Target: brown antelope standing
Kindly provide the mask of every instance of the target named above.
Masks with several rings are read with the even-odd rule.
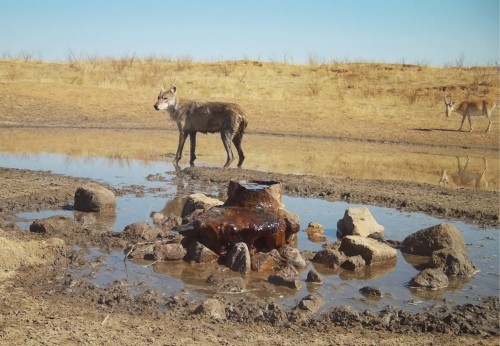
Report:
[[[225,169],[230,165],[234,158],[230,143],[234,143],[239,156],[238,167],[241,167],[245,157],[241,147],[242,138],[248,123],[247,119],[242,110],[238,105],[232,103],[210,102],[199,102],[191,100],[176,99],[177,88],[174,84],[169,91],[161,91],[154,106],[155,110],[166,110],[172,119],[177,123],[179,134],[178,147],[174,161],[174,165],[178,168],[178,162],[181,158],[184,145],[188,135],[190,138],[190,165],[194,167],[194,162],[196,158],[195,152],[197,132],[208,133],[220,133],[223,144],[227,154],[227,160],[224,166]]]
[[[457,104],[449,98],[445,96],[446,117],[450,116],[453,111],[463,116],[462,120],[461,125],[458,131],[461,131],[466,117],[467,117],[470,129],[469,132],[473,132],[473,128],[471,122],[471,116],[482,116],[487,115],[489,122],[486,132],[489,132],[491,127],[492,121],[491,113],[496,106],[496,104],[493,100],[484,99],[473,101],[462,101]]]

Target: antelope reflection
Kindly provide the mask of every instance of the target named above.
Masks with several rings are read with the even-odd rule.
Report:
[[[446,187],[449,183],[450,178],[455,186],[469,187],[473,187],[477,189],[486,188],[490,185],[486,178],[487,166],[487,159],[483,157],[484,167],[481,172],[477,172],[467,171],[468,166],[470,159],[468,155],[465,163],[462,168],[460,157],[456,155],[457,163],[457,171],[453,173],[448,173],[446,169],[442,170],[440,179],[438,185]]]

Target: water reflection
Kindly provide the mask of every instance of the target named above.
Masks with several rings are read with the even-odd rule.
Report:
[[[442,185],[445,187],[452,182],[454,186],[465,187],[469,187],[477,189],[487,189],[490,184],[487,177],[487,172],[488,168],[487,159],[483,157],[482,159],[484,164],[482,170],[473,170],[469,169],[469,165],[470,159],[468,155],[464,163],[465,164],[461,164],[461,157],[456,156],[457,164],[457,170],[448,172],[446,168],[441,171],[441,176],[438,185]]]
[[[297,300],[314,291],[324,297],[327,305],[351,304],[363,309],[370,303],[360,297],[358,289],[368,284],[380,289],[384,294],[379,305],[401,305],[416,298],[424,300],[423,306],[445,299],[454,303],[474,302],[479,297],[498,294],[499,252],[499,229],[481,229],[473,225],[451,221],[463,234],[471,260],[482,270],[465,282],[450,283],[448,289],[438,292],[417,291],[408,289],[406,285],[410,279],[418,273],[419,264],[398,252],[397,263],[386,268],[368,267],[360,273],[337,271],[311,263],[299,276],[304,282],[309,270],[315,268],[324,278],[324,285],[304,285],[297,291],[270,285],[267,281],[267,274],[257,273],[245,277],[247,288],[254,296],[274,298],[284,305],[294,306]],[[178,199],[190,193],[199,192],[224,200],[225,191],[213,190],[207,192],[201,184],[186,184],[170,173],[173,168],[168,162],[144,162],[136,160],[111,160],[102,158],[66,160],[65,155],[41,154],[34,156],[2,155],[1,165],[7,167],[43,170],[80,177],[85,176],[118,187],[130,186],[134,184],[144,186],[146,192],[141,198],[132,193],[117,197],[116,215],[108,219],[94,220],[116,231],[121,231],[128,224],[141,221],[151,222],[150,215],[152,211],[162,211],[167,217],[169,213],[178,213],[181,204]],[[317,251],[322,249],[322,245],[308,240],[305,230],[311,221],[322,224],[328,240],[336,240],[337,221],[342,218],[346,209],[350,207],[367,207],[378,223],[384,226],[386,239],[402,241],[409,234],[445,221],[420,213],[401,212],[397,210],[372,206],[352,205],[347,203],[283,196],[282,201],[286,209],[300,216],[300,230],[297,236],[297,246],[302,251]],[[92,269],[92,274],[89,280],[101,286],[111,285],[113,281],[123,279],[141,283],[171,295],[187,288],[195,294],[213,294],[205,280],[212,273],[221,273],[221,268],[204,267],[182,262],[170,262],[151,264],[153,262],[123,262],[124,255],[121,250],[106,255],[103,265]],[[19,215],[28,224],[29,220],[43,218],[56,214],[69,214],[88,222],[94,222],[90,215],[75,215],[73,211],[44,211]],[[151,174],[158,174],[167,181],[150,181],[146,178]],[[473,163],[472,157],[465,171],[475,170]],[[86,272],[72,271],[79,276]],[[227,271],[223,271],[224,275],[235,275]]]

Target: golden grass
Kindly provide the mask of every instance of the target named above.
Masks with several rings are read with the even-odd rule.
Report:
[[[494,123],[490,134],[483,133],[487,126],[487,118],[473,118],[474,133],[457,132],[461,116],[445,117],[443,101],[445,89],[456,99],[488,97],[499,103],[500,85],[498,67],[435,67],[401,64],[321,62],[313,57],[308,65],[252,61],[225,61],[206,63],[193,62],[189,57],[171,59],[126,57],[105,59],[93,58],[78,58],[70,54],[66,63],[47,63],[30,59],[0,60],[0,126],[87,127],[113,130],[55,130],[45,129],[16,131],[1,129],[0,150],[18,152],[58,152],[81,155],[150,159],[165,153],[175,153],[177,142],[176,125],[163,113],[152,109],[160,86],[178,85],[179,97],[235,102],[243,106],[249,118],[249,126],[243,144],[246,155],[245,167],[274,171],[367,178],[402,179],[435,183],[442,168],[456,169],[455,156],[487,157],[489,164],[488,176],[498,185],[498,164],[499,132],[498,109],[493,112]],[[199,135],[198,156],[200,162],[223,164],[225,157],[219,137]],[[382,142],[393,142],[429,145],[429,154],[412,152],[414,146],[389,146]],[[149,131],[121,131],[130,128]],[[456,149],[463,147],[479,148],[475,150]],[[363,140],[375,141],[379,144],[359,142]]]

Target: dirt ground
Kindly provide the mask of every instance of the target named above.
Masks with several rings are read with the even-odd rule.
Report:
[[[498,345],[499,297],[487,297],[481,302],[451,308],[435,307],[428,311],[416,314],[390,308],[379,313],[354,311],[348,307],[338,307],[320,315],[286,309],[269,300],[250,302],[243,296],[214,296],[225,306],[226,318],[218,318],[199,312],[199,302],[189,301],[181,294],[169,297],[150,290],[135,296],[130,293],[125,282],[117,282],[104,290],[69,274],[68,269],[95,265],[100,259],[85,260],[85,248],[92,244],[105,248],[125,246],[123,240],[97,227],[74,228],[56,235],[31,234],[21,231],[13,222],[17,212],[60,208],[73,203],[76,188],[93,182],[42,172],[12,169],[0,169],[0,280],[0,344],[53,345],[111,345],[115,344],[188,345],[294,345],[298,344],[337,345],[439,345],[460,343],[466,345]],[[498,192],[463,189],[448,189],[422,184],[387,181],[358,181],[350,179],[275,174],[247,170],[208,168],[188,168],[178,172],[178,179],[208,187],[215,185],[226,186],[229,179],[282,181],[287,194],[386,206],[464,220],[491,227],[498,227]],[[126,193],[115,189],[115,194]]]

